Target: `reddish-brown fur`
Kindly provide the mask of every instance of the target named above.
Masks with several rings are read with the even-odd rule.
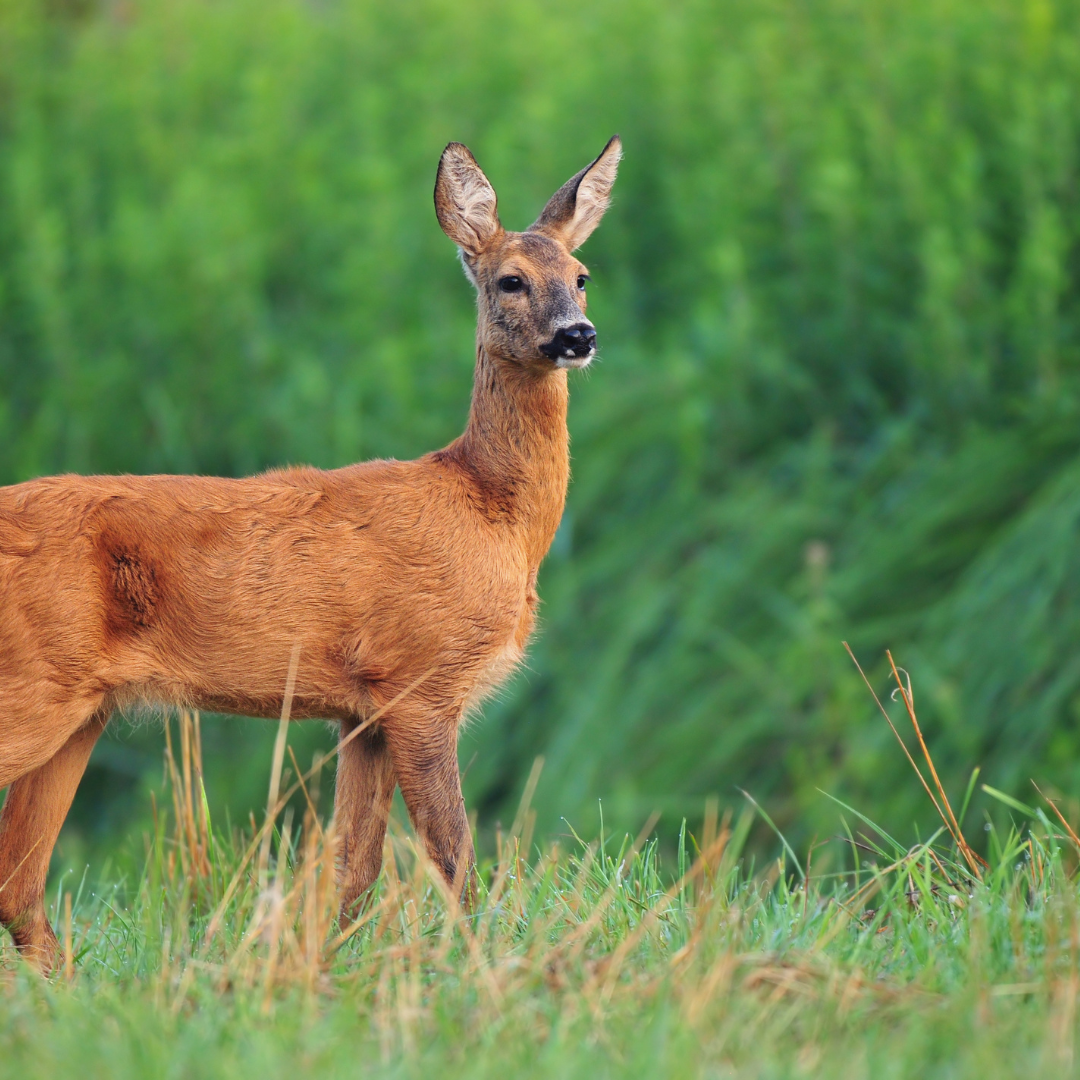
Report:
[[[443,153],[436,186],[436,210],[479,293],[476,376],[469,420],[464,434],[445,449],[411,462],[376,460],[328,472],[298,467],[240,480],[184,476],[52,477],[0,489],[0,788],[9,787],[0,822],[0,918],[25,956],[46,971],[56,962],[57,941],[44,912],[44,888],[51,852],[94,743],[116,707],[141,700],[264,717],[280,715],[291,654],[300,646],[292,715],[340,720],[343,736],[420,679],[372,728],[344,745],[339,759],[335,812],[340,840],[339,879],[346,910],[377,877],[390,798],[399,784],[416,830],[447,880],[468,892],[474,852],[461,794],[456,749],[458,727],[467,709],[505,677],[522,655],[534,623],[536,574],[561,518],[568,479],[567,367],[583,366],[591,356],[557,351],[568,324],[587,329],[581,264],[570,254],[594,228],[608,203],[620,149],[614,138],[600,157],[557,192],[533,228],[507,234],[498,222],[494,192],[466,148],[452,143]]]

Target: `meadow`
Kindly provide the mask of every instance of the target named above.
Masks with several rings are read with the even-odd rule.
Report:
[[[780,856],[756,867],[744,848],[756,814],[774,828],[766,810],[749,806],[734,820],[711,803],[696,835],[683,824],[673,865],[663,865],[651,818],[637,836],[536,843],[530,801],[540,770],[534,767],[516,817],[484,864],[478,909],[465,913],[398,823],[386,841],[384,874],[353,922],[337,922],[333,827],[320,820],[312,794],[327,763],[320,754],[306,771],[287,748],[288,722],[279,725],[266,815],[248,828],[221,829],[210,817],[202,780],[199,717],[183,713],[168,728],[167,778],[139,873],[125,880],[60,880],[53,909],[65,953],[59,974],[45,981],[0,945],[0,1076],[306,1076],[771,1077],[1080,1076],[1080,897],[1077,886],[1080,838],[1055,803],[1042,797],[1034,807],[987,789],[1015,818],[1005,833],[986,822],[986,859],[971,848],[963,830],[977,774],[954,812],[920,733],[907,678],[896,671],[897,691],[911,724],[903,751],[942,824],[926,838],[902,843],[853,807],[837,805],[839,832],[800,855],[779,835]],[[289,809],[289,790],[305,795],[302,820]]]
[[[435,165],[448,140],[467,142],[494,183],[507,227],[526,227],[552,191],[619,131],[627,149],[612,208],[584,250],[601,360],[571,387],[573,478],[565,519],[541,573],[542,623],[526,667],[464,732],[459,753],[483,862],[485,899],[469,919],[441,894],[399,826],[368,920],[351,930],[332,923],[330,763],[267,815],[267,776],[276,775],[274,725],[208,716],[165,737],[162,724],[118,722],[99,743],[59,846],[52,887],[57,927],[69,928],[70,971],[45,985],[0,951],[0,1073],[123,1075],[427,1074],[956,1076],[1075,1071],[1080,674],[1080,9],[1065,0],[616,0],[497,3],[492,0],[0,0],[0,484],[58,471],[246,473],[292,461],[331,467],[372,456],[411,457],[448,442],[464,425],[473,366],[474,299],[431,209]],[[911,671],[922,729],[957,819],[937,813],[841,643],[848,640],[899,731],[911,729],[885,650]],[[291,783],[333,747],[333,732],[318,723],[289,729]]]

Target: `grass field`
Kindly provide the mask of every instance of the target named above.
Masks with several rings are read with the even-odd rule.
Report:
[[[282,724],[265,821],[226,831],[209,820],[201,782],[198,719],[183,715],[171,728],[164,797],[158,801],[141,874],[92,886],[68,876],[55,885],[53,915],[65,948],[63,969],[48,982],[24,967],[7,941],[0,949],[0,1075],[39,1076],[579,1076],[930,1077],[1074,1074],[1080,986],[1079,842],[1073,827],[1049,799],[1030,807],[1001,795],[1016,822],[1006,830],[983,824],[985,860],[967,845],[962,825],[977,773],[955,808],[946,800],[904,692],[898,694],[914,736],[906,739],[942,826],[932,837],[898,840],[853,808],[837,805],[837,832],[800,856],[778,836],[779,859],[755,867],[742,852],[754,816],[768,813],[751,802],[735,822],[708,807],[697,835],[684,828],[671,865],[662,865],[650,820],[637,838],[533,844],[528,800],[539,770],[534,770],[520,812],[483,868],[484,898],[471,918],[457,909],[401,827],[391,825],[384,872],[367,908],[352,925],[337,924],[332,831],[314,812],[322,763],[302,775]],[[292,794],[308,807],[302,820],[290,810]]]
[[[283,805],[266,795],[274,727],[204,719],[205,787],[195,720],[177,721],[162,787],[159,732],[145,726],[99,741],[61,846],[49,904],[69,951],[64,973],[45,983],[24,968],[0,933],[0,1076],[649,1076],[1065,1076],[1074,1070],[1080,938],[1079,845],[1028,778],[1080,796],[1080,9],[1071,0],[594,0],[388,4],[364,0],[7,0],[0,4],[0,484],[63,470],[242,474],[293,461],[331,467],[373,456],[413,457],[457,436],[466,415],[473,360],[474,298],[430,207],[435,164],[449,139],[466,140],[493,179],[507,226],[525,227],[553,191],[619,130],[627,148],[612,210],[585,251],[604,362],[573,386],[574,479],[563,524],[540,578],[544,622],[527,666],[461,740],[468,805],[477,812],[485,898],[470,919],[450,904],[397,824],[372,906],[354,928],[336,925],[332,838],[313,809],[327,806],[332,762],[291,793],[301,769],[279,742]],[[845,636],[884,683],[888,643],[916,670],[920,716],[956,817],[914,739],[924,790],[837,641]],[[303,767],[333,736],[316,724],[287,736]],[[883,700],[894,722],[912,731],[903,700]],[[1080,804],[1060,803],[1074,829]]]

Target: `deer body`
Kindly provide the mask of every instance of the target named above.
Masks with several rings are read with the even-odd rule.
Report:
[[[55,961],[57,943],[43,911],[44,884],[52,848],[94,743],[114,710],[137,700],[273,718],[281,713],[290,658],[299,649],[292,716],[339,720],[343,737],[381,711],[378,725],[341,744],[335,801],[343,907],[349,908],[377,877],[390,798],[399,784],[414,825],[448,882],[468,895],[473,855],[456,760],[457,728],[470,707],[498,685],[521,658],[534,623],[537,572],[560,521],[568,482],[567,369],[589,362],[595,335],[584,317],[583,268],[570,253],[593,229],[607,202],[620,150],[614,139],[598,160],[563,186],[528,233],[505,233],[497,220],[494,193],[466,148],[452,143],[443,154],[436,190],[436,209],[480,294],[474,393],[467,430],[448,447],[411,462],[372,461],[330,471],[294,467],[240,480],[187,476],[52,477],[0,489],[0,788],[10,785],[0,824],[0,918],[27,957],[47,971]]]

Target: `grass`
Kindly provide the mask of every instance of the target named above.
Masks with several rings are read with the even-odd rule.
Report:
[[[9,942],[0,947],[0,1075],[37,1076],[501,1076],[864,1076],[1073,1075],[1080,994],[1080,906],[1077,834],[1052,801],[1034,807],[1001,795],[1021,823],[1000,830],[987,820],[983,855],[969,846],[961,828],[976,776],[954,815],[923,742],[908,685],[897,668],[898,694],[917,733],[913,764],[942,815],[942,828],[926,839],[904,844],[851,807],[839,807],[842,836],[814,845],[801,857],[781,839],[782,857],[756,869],[743,850],[756,810],[752,805],[735,821],[708,807],[698,836],[683,828],[672,868],[663,867],[650,820],[636,840],[532,844],[529,798],[483,867],[483,897],[475,916],[465,917],[403,828],[392,822],[382,877],[357,921],[339,926],[333,876],[334,836],[315,811],[322,760],[305,774],[285,756],[287,723],[281,724],[268,812],[261,826],[225,830],[211,823],[202,786],[198,718],[182,714],[166,755],[168,785],[138,878],[72,889],[61,880],[52,907],[65,952],[62,972],[46,982],[19,962]],[[307,808],[299,822],[287,806],[298,790]]]

